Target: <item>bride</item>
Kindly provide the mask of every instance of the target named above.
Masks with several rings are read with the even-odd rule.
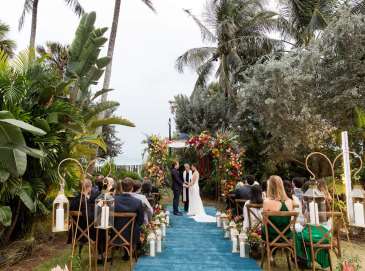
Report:
[[[190,183],[186,185],[189,189],[189,202],[188,215],[193,217],[194,220],[198,222],[211,222],[211,223],[215,222],[215,217],[207,215],[205,212],[204,208],[203,203],[200,196],[199,181],[199,173],[197,169],[195,164],[191,164],[191,168],[193,172],[192,178]]]

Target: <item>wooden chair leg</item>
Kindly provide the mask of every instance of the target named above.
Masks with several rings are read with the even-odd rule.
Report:
[[[132,267],[133,263],[132,264],[133,258],[133,251],[132,247],[129,251],[129,267],[130,271],[132,271]]]
[[[268,245],[267,248],[267,253],[266,251],[267,257],[268,269],[266,270],[271,271],[271,251]]]
[[[331,254],[331,251],[329,250],[328,249],[328,254],[330,267],[330,271],[334,270],[332,268]]]
[[[106,243],[105,253],[104,264],[104,271],[107,271],[108,269],[107,264],[108,266],[107,259],[108,261],[108,256],[109,248],[108,243]]]
[[[285,249],[286,258],[288,267],[288,270],[291,270],[291,267],[289,254],[287,249]]]
[[[265,244],[263,247],[262,245],[262,249],[261,264],[261,268],[263,269],[265,257],[266,255],[266,249]]]

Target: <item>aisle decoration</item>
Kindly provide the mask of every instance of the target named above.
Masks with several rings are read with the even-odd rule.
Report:
[[[168,153],[168,145],[169,141],[162,139],[155,135],[151,135],[153,136],[148,137],[147,142],[148,145],[145,151],[148,153],[148,159],[145,165],[145,170],[146,174],[157,187],[164,186],[167,175],[166,174],[168,171],[169,158]]]
[[[244,156],[244,150],[239,145],[238,141],[236,140],[237,136],[227,131],[216,132],[215,136],[210,135],[208,132],[203,132],[199,135],[193,136],[186,143],[192,148],[194,148],[200,157],[204,157],[208,156],[212,158],[215,169],[212,173],[214,175],[212,179],[216,179],[220,180],[222,186],[223,184],[223,194],[225,195],[234,189],[237,182],[241,179],[243,172],[243,165],[242,161]]]

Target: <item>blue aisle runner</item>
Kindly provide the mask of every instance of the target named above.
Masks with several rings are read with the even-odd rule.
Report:
[[[239,270],[256,271],[261,270],[255,260],[247,258],[240,258],[238,254],[231,254],[231,241],[224,239],[222,229],[217,228],[215,223],[198,223],[185,215],[182,217],[173,216],[171,213],[171,226],[167,231],[167,239],[163,243],[163,251],[155,257],[149,257],[145,256],[140,258],[135,266],[135,271],[208,271],[222,271]],[[207,206],[206,210],[208,214],[215,215],[215,209]]]

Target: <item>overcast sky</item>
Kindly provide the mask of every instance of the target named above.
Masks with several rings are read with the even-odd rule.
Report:
[[[110,99],[118,101],[120,105],[118,114],[131,120],[136,124],[136,128],[130,128],[118,127],[118,135],[124,143],[122,156],[118,157],[117,162],[126,164],[141,162],[141,156],[144,146],[141,142],[145,138],[145,134],[157,134],[163,136],[168,136],[168,120],[170,114],[168,101],[180,93],[190,94],[197,76],[191,72],[180,74],[175,70],[174,65],[176,58],[189,48],[197,47],[202,45],[199,30],[192,20],[181,10],[185,8],[190,9],[196,14],[200,15],[206,0],[152,0],[158,14],[154,14],[139,0],[123,0],[122,2],[118,32],[113,62],[111,85],[115,90],[109,94]],[[65,44],[70,43],[73,38],[79,20],[65,4],[63,0],[39,0],[38,25],[36,43],[43,44],[47,41],[58,41]],[[22,50],[27,47],[30,31],[30,15],[26,20],[23,30],[18,33],[17,26],[24,0],[11,0],[0,9],[0,19],[10,25],[11,29],[10,37],[17,42],[18,50]],[[103,27],[111,25],[114,5],[114,0],[79,0],[87,11],[97,11],[97,26]]]

